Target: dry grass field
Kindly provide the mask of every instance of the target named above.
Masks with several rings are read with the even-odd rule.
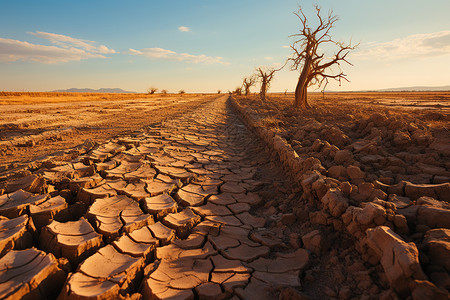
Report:
[[[215,95],[189,94],[180,95],[176,94],[108,94],[86,93],[34,93],[0,92],[0,165],[24,162],[60,150],[70,148],[82,143],[88,139],[99,142],[118,134],[124,134],[153,123],[160,122],[170,116],[186,112],[215,97]]]

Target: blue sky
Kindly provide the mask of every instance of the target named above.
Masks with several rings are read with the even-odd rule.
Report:
[[[328,88],[334,90],[358,90],[423,85],[450,85],[450,17],[450,1],[446,0],[382,0],[372,1],[350,0],[305,1],[297,0],[235,0],[221,1],[207,0],[143,1],[139,0],[77,1],[26,1],[0,1],[0,90],[22,91],[44,91],[74,87],[83,88],[117,87],[143,93],[150,85],[174,92],[184,88],[187,92],[211,92],[232,90],[241,83],[243,77],[252,74],[257,66],[276,66],[283,63],[291,51],[287,47],[293,40],[288,36],[299,31],[299,22],[293,13],[301,5],[307,15],[314,19],[313,3],[317,3],[326,11],[331,8],[340,18],[332,34],[339,40],[360,43],[359,48],[348,58],[355,66],[343,66],[351,83],[343,83],[342,87],[330,82]],[[298,74],[286,69],[278,73],[270,91],[294,90]]]

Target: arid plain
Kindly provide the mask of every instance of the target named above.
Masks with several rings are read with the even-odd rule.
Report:
[[[263,103],[256,95],[192,94],[179,95],[8,93],[0,94],[0,277],[0,298],[120,299],[408,299],[447,299],[450,286],[449,266],[450,248],[450,93],[446,92],[310,93],[311,110],[301,111],[292,108],[293,95],[271,93]]]

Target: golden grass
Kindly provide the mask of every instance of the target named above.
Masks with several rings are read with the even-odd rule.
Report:
[[[130,93],[125,93],[121,94],[117,93],[72,93],[50,92],[0,92],[0,105],[23,105],[32,104],[55,103],[65,102],[104,101],[129,100],[132,99],[141,99],[180,96],[179,94],[160,94]],[[182,97],[192,97],[202,95],[206,94],[186,94]]]

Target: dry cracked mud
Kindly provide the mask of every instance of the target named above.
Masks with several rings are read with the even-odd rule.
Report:
[[[76,150],[78,155],[68,162],[56,157],[49,157],[20,170],[10,170],[3,174],[4,181],[0,183],[0,297],[7,299],[25,298],[94,299],[308,299],[332,298],[347,299],[377,298],[383,290],[390,289],[377,281],[378,273],[370,273],[354,248],[350,238],[344,235],[335,239],[328,254],[317,252],[310,245],[320,243],[321,236],[313,232],[303,235],[299,228],[303,220],[293,212],[293,207],[285,206],[277,213],[273,204],[283,200],[292,202],[301,196],[301,189],[284,173],[276,156],[269,153],[264,143],[249,131],[224,95],[178,117],[105,142],[99,145],[86,145]],[[365,285],[358,285],[362,276]],[[376,237],[384,232],[373,232]]]

